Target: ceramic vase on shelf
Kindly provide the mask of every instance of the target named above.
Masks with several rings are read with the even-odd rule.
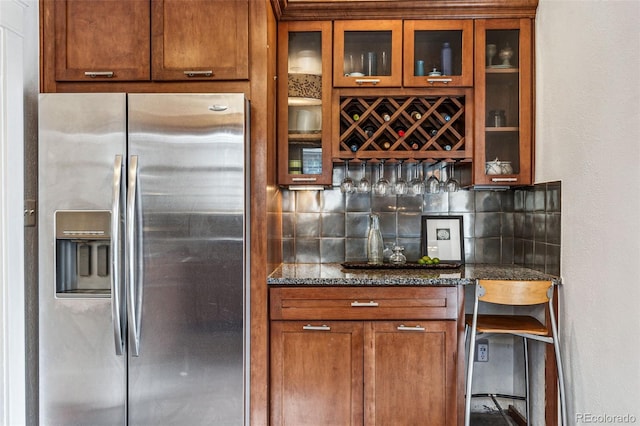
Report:
[[[494,44],[487,44],[486,49],[487,62],[487,66],[490,67],[492,66],[493,59],[495,56],[497,52],[497,46]]]
[[[511,65],[510,60],[513,55],[513,49],[508,45],[510,44],[506,43],[504,48],[501,49],[498,55],[499,57],[502,61],[502,66],[506,67],[510,67]]]

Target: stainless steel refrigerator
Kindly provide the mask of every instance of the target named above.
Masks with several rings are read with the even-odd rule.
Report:
[[[248,106],[243,94],[119,94],[41,94],[39,100],[39,420],[44,425],[243,425],[248,420],[248,224]]]

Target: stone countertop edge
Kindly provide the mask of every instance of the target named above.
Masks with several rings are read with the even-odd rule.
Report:
[[[475,264],[467,264],[455,269],[408,269],[404,270],[394,269],[346,269],[339,263],[283,263],[271,273],[266,281],[269,286],[453,286],[474,284],[476,279],[519,280],[549,280],[557,284],[561,283],[561,278],[531,269],[515,265]]]

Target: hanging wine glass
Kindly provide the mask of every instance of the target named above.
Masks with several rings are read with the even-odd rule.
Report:
[[[425,191],[425,187],[423,177],[423,163],[417,162],[414,166],[414,178],[410,182],[410,192],[416,195],[422,195]]]
[[[341,183],[340,188],[341,192],[344,193],[351,193],[355,192],[355,185],[352,179],[349,177],[348,172],[348,165],[349,161],[345,159],[344,164],[344,177]]]
[[[394,193],[397,195],[407,195],[409,187],[407,181],[403,178],[402,165],[402,161],[397,162],[396,170],[397,174],[396,179],[394,186]]]
[[[448,174],[448,178],[445,184],[445,190],[448,192],[456,192],[460,189],[460,185],[458,181],[455,179],[454,172],[454,163],[451,163],[450,168],[450,170]]]
[[[369,180],[367,179],[366,168],[366,161],[362,161],[361,166],[362,176],[358,183],[357,188],[357,192],[362,193],[369,193],[371,190],[371,184]]]
[[[384,160],[380,160],[379,166],[378,179],[373,188],[374,194],[380,196],[384,196],[388,194],[390,186],[388,180],[384,176]]]
[[[425,183],[425,192],[429,194],[434,194],[439,192],[440,190],[440,181],[436,175],[434,170],[436,169],[432,168],[430,177],[429,177]]]

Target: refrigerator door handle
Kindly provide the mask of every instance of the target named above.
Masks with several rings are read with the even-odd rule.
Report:
[[[128,292],[129,298],[127,306],[128,310],[128,324],[131,331],[132,347],[132,356],[139,356],[140,348],[142,292],[143,292],[142,277],[143,266],[142,261],[142,237],[141,226],[140,195],[138,189],[138,156],[130,156],[129,163],[128,178],[127,201],[127,216],[126,214],[128,266],[127,269],[129,278],[128,283]]]
[[[121,264],[121,215],[121,202],[123,182],[123,160],[122,155],[116,155],[114,160],[112,201],[111,212],[111,233],[110,246],[111,268],[110,272],[111,280],[111,297],[112,319],[115,348],[116,355],[123,355],[124,346],[123,337],[123,331],[121,313],[121,293],[120,295],[122,273]]]

